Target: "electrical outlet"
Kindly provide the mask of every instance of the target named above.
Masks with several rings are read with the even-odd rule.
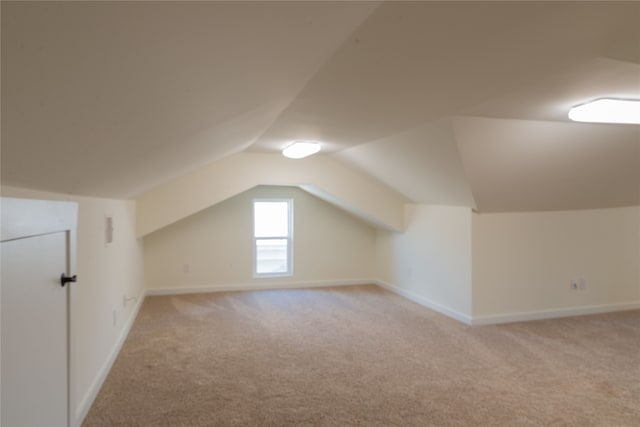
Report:
[[[184,263],[186,264],[183,264],[183,273],[189,273],[190,269],[190,265],[188,263]]]
[[[579,282],[579,286],[580,290],[586,290],[587,286],[587,284],[586,279],[582,279],[582,277]]]
[[[577,279],[572,279],[570,285],[570,289],[573,290],[578,290],[579,288],[579,280]]]

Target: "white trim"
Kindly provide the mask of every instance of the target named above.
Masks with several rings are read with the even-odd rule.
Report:
[[[294,213],[293,208],[294,202],[294,198],[254,198],[252,201],[253,223],[253,277],[265,279],[267,278],[288,277],[293,276],[293,256],[294,252],[293,245],[294,239],[293,235],[294,231]],[[256,222],[256,203],[287,203],[287,236],[257,237],[255,228]],[[284,272],[270,273],[257,273],[257,240],[287,240],[287,270]]]
[[[420,296],[414,293],[400,288],[380,280],[375,280],[372,282],[379,286],[417,303],[454,319],[470,325],[487,325],[539,320],[595,314],[615,312],[640,309],[640,301],[636,301],[624,303],[608,304],[536,311],[530,312],[511,313],[479,316],[468,316],[459,312]]]
[[[76,337],[75,330],[77,322],[77,283],[70,282],[67,286],[68,290],[67,296],[68,306],[68,360],[69,382],[68,387],[69,393],[68,416],[68,424],[73,427],[79,426],[74,422],[74,415],[77,409],[77,394],[76,381],[77,377],[76,366]],[[77,228],[75,225],[72,229],[68,230],[66,234],[68,251],[67,258],[68,263],[67,268],[67,276],[75,276],[77,269]],[[77,219],[77,207],[76,209],[76,221]],[[80,285],[82,282],[82,278],[80,278]]]
[[[69,230],[77,230],[77,219],[78,203],[74,202],[45,200],[38,200],[1,197],[0,202],[1,221],[0,234],[0,241],[4,241]]]
[[[385,282],[380,280],[375,280],[374,283],[381,287],[406,298],[423,306],[438,312],[461,322],[470,325],[472,324],[472,318],[469,316],[452,309],[411,292]]]
[[[588,306],[558,309],[545,310],[529,312],[512,313],[492,315],[474,316],[472,322],[473,325],[482,325],[497,324],[517,322],[547,319],[605,313],[622,311],[640,309],[640,301],[634,301],[634,302]]]
[[[110,353],[98,372],[87,392],[78,405],[76,410],[75,417],[75,426],[81,426],[110,371],[132,327],[147,293],[143,291],[138,299],[137,303],[127,321]]]
[[[273,282],[245,283],[229,285],[209,285],[193,287],[151,288],[146,290],[146,296],[165,295],[171,295],[218,292],[241,291],[263,290],[315,288],[322,287],[342,286],[365,285],[372,285],[378,283],[374,280],[371,279],[367,280],[338,280],[320,281],[298,282]]]

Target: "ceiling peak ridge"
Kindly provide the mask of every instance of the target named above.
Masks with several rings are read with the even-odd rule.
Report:
[[[319,61],[319,64],[306,80],[301,83],[298,89],[293,91],[288,103],[272,121],[270,125],[266,127],[260,135],[254,140],[249,148],[266,135],[274,124],[278,122],[292,105],[299,97],[316,77],[326,68],[327,64],[331,63],[336,54],[348,43],[354,40],[359,44],[359,40],[356,36],[357,32],[365,25],[370,18],[387,0],[379,0],[373,1],[363,0],[362,3],[372,4],[371,10],[363,16],[360,20],[355,23],[354,28],[341,42],[337,43],[335,48],[331,50],[324,58]],[[300,139],[306,139],[301,136]]]

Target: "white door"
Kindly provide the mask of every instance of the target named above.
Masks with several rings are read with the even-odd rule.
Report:
[[[71,342],[71,301],[74,283],[61,284],[61,274],[69,275],[72,263],[75,222],[75,205],[64,202],[42,202],[14,199],[2,199],[1,288],[0,298],[1,360],[0,385],[1,407],[1,425],[8,427],[28,426],[33,427],[68,427],[73,419],[72,407]],[[72,216],[72,225],[68,220],[60,219],[60,215]],[[22,213],[13,215],[18,208]]]

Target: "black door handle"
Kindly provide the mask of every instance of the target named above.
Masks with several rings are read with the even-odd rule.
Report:
[[[76,281],[76,275],[70,276],[66,276],[64,275],[66,274],[62,273],[60,279],[60,283],[63,288],[66,284],[66,283],[71,282],[75,283]]]

